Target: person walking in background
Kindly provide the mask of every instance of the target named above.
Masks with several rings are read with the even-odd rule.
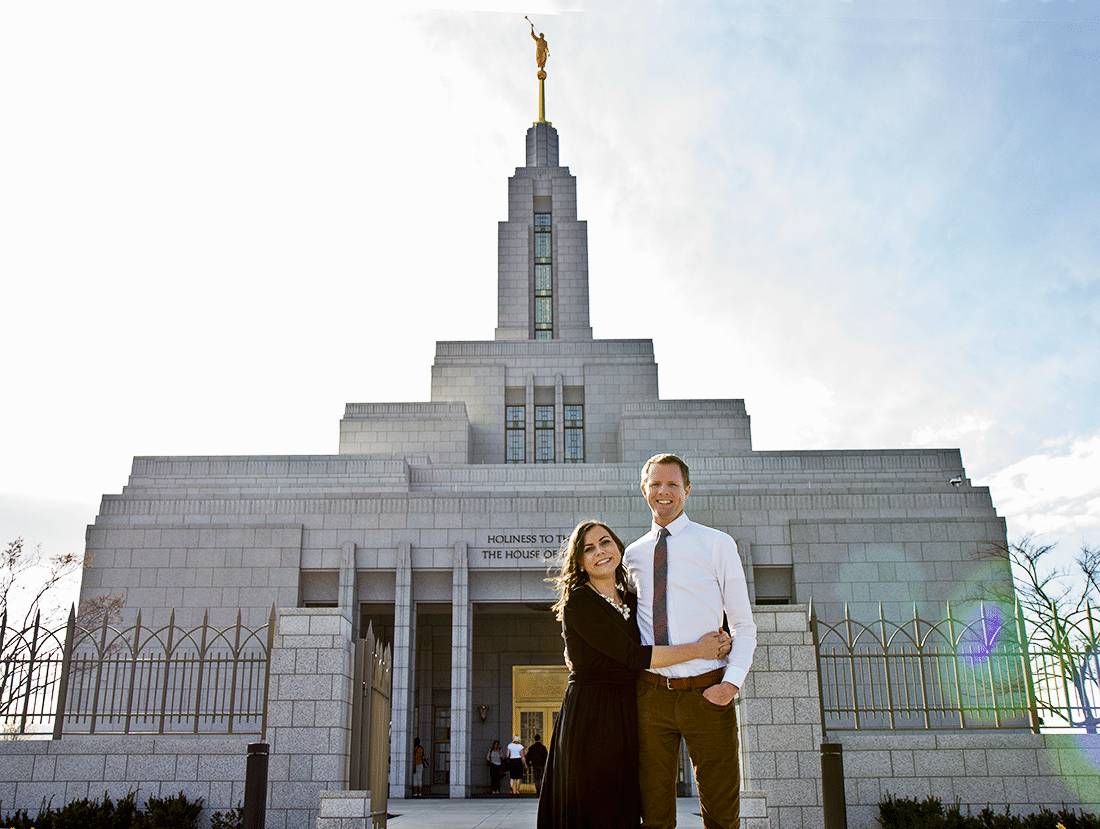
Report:
[[[541,794],[542,782],[547,756],[547,750],[541,741],[541,734],[535,734],[533,743],[529,748],[526,755],[528,764],[531,766],[537,795]]]
[[[733,639],[728,661],[700,659],[670,667],[640,672],[637,689],[642,825],[646,829],[672,829],[676,824],[676,777],[681,736],[686,743],[697,783],[704,827],[711,829],[736,829],[740,826],[738,739],[734,700],[749,671],[756,644],[756,627],[752,618],[744,570],[734,539],[726,533],[692,522],[684,512],[691,489],[689,470],[685,461],[670,453],[652,456],[642,469],[641,489],[652,514],[651,530],[628,547],[624,556],[629,577],[638,594],[638,622],[642,643],[658,645],[688,642],[728,620]]]
[[[504,753],[501,748],[499,740],[494,740],[487,756],[487,762],[490,774],[490,790],[493,795],[500,794],[500,789],[502,778]]]
[[[421,744],[420,737],[414,737],[413,760],[412,791],[412,797],[421,797],[423,792],[423,780],[424,770],[427,765],[424,749]]]
[[[520,794],[519,789],[527,764],[524,746],[521,744],[519,735],[515,735],[511,743],[506,747],[508,763],[508,770],[510,777],[511,794],[514,796]]]

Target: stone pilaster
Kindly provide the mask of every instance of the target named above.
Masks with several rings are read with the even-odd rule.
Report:
[[[271,662],[268,708],[268,736],[270,744],[268,810],[284,812],[285,822],[279,829],[308,829],[317,818],[321,790],[346,790],[350,755],[352,647],[352,619],[338,608],[279,608]]]
[[[404,542],[399,545],[397,552],[394,606],[393,681],[391,701],[391,732],[390,797],[401,798],[406,797],[406,786],[409,773],[408,764],[402,760],[411,752],[412,740],[410,715],[413,705],[413,685],[415,650],[413,646],[415,622],[412,595],[411,544]]]
[[[356,593],[355,542],[343,542],[342,547],[342,555],[339,574],[338,591],[338,607],[352,622],[353,635],[356,631],[361,636],[364,631],[357,631],[358,625],[357,617],[358,613],[356,598]]]
[[[471,670],[471,657],[473,620],[469,589],[468,546],[464,541],[455,545],[454,559],[452,603],[451,709],[450,755],[452,759],[450,774],[450,798],[463,798],[469,796],[470,782],[470,764],[464,760],[471,756],[472,681]]]
[[[748,829],[762,829],[793,826],[802,829],[820,829],[823,820],[822,805],[820,744],[824,741],[815,649],[805,604],[784,606],[754,606],[753,615],[758,627],[758,646],[740,700],[743,807],[742,826]]]

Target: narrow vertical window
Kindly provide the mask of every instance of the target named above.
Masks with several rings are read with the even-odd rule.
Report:
[[[526,459],[525,450],[526,446],[525,433],[525,406],[506,406],[506,422],[505,427],[506,447],[505,463],[525,463]]]
[[[564,405],[564,462],[569,463],[584,463],[584,424],[583,405]]]
[[[535,407],[535,463],[554,463],[554,406],[549,406],[540,405]]]
[[[535,213],[535,339],[553,339],[553,287],[551,217],[549,213]]]

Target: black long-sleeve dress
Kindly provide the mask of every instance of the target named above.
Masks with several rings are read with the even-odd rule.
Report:
[[[637,671],[650,665],[652,647],[641,645],[636,618],[636,596],[628,593],[625,598],[631,610],[629,621],[587,584],[572,591],[563,613],[563,631],[572,671],[551,742],[538,809],[537,829],[636,829],[640,819],[636,685]]]

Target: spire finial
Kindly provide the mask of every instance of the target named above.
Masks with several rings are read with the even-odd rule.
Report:
[[[544,87],[546,76],[545,65],[549,52],[548,45],[544,33],[536,34],[534,26],[529,17],[525,16],[531,26],[531,36],[536,44],[536,62],[538,66],[537,78],[539,79],[539,117],[537,123],[547,123],[545,116],[545,96]]]

